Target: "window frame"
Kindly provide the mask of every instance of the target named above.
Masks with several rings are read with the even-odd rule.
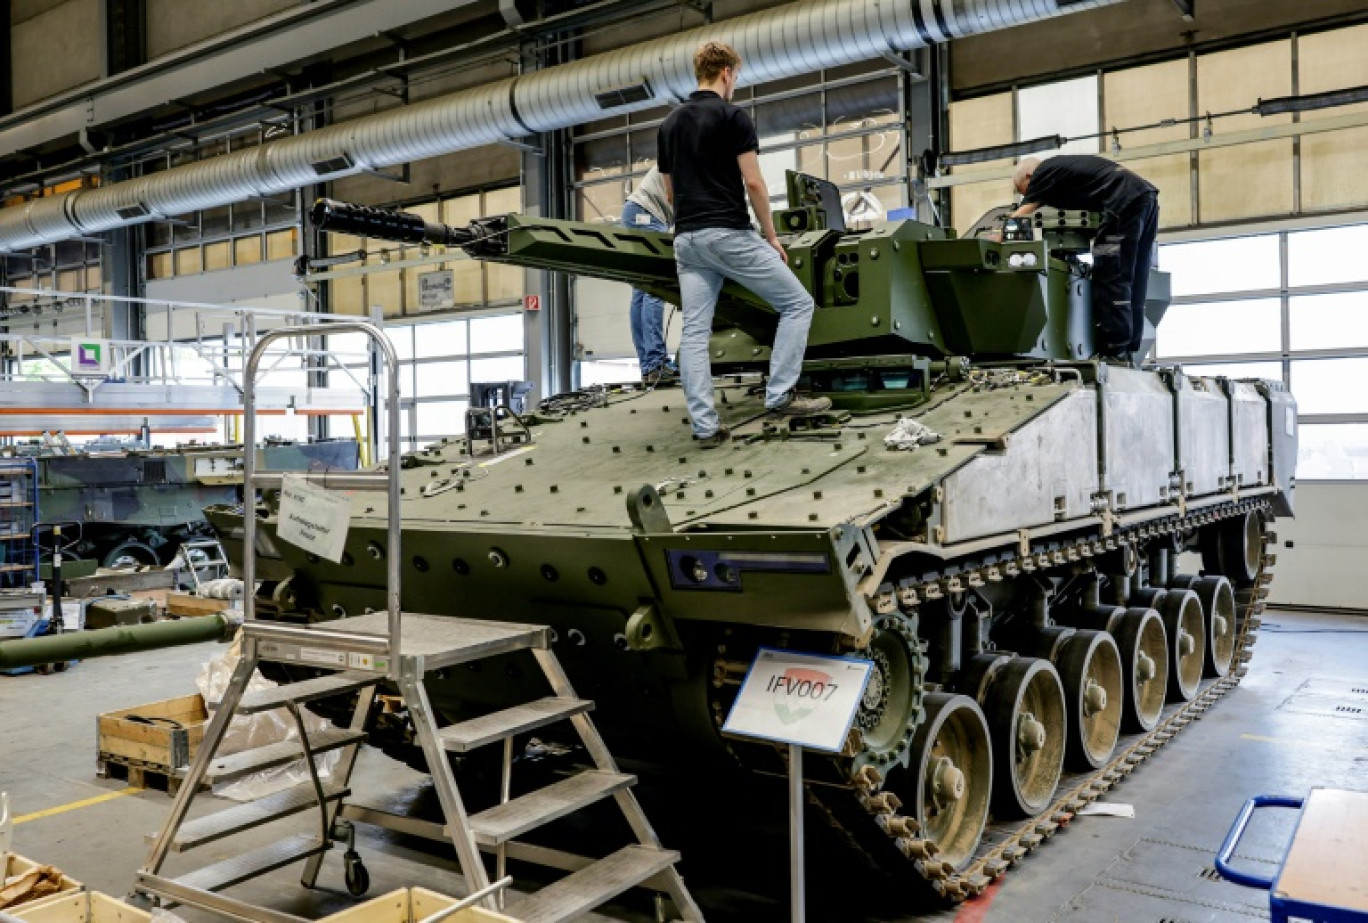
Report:
[[[1277,236],[1279,283],[1276,287],[1216,293],[1196,293],[1173,297],[1171,305],[1225,303],[1259,300],[1277,300],[1279,306],[1280,348],[1272,351],[1223,354],[1160,355],[1156,349],[1155,360],[1162,365],[1199,365],[1217,367],[1253,362],[1277,363],[1281,371],[1281,383],[1290,390],[1293,363],[1341,359],[1368,359],[1368,344],[1350,347],[1295,349],[1291,348],[1292,299],[1309,296],[1340,294],[1368,294],[1368,281],[1291,285],[1290,239],[1293,235],[1346,226],[1342,223],[1328,223],[1324,225],[1248,229],[1243,233],[1178,234],[1160,235],[1161,256],[1158,268],[1163,269],[1162,247],[1166,245],[1205,242],[1245,236]],[[1368,408],[1361,412],[1303,413],[1299,405],[1298,422],[1303,426],[1346,424],[1368,424]],[[1330,484],[1368,484],[1366,478],[1337,478],[1315,479],[1298,477],[1305,483]]]

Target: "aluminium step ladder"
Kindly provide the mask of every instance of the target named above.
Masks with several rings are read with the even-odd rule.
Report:
[[[331,324],[328,332],[365,332],[381,347],[389,365],[389,471],[319,475],[331,487],[388,491],[388,610],[309,626],[254,620],[254,591],[244,592],[243,652],[191,765],[182,772],[182,786],[137,878],[137,889],[170,904],[184,904],[259,923],[300,923],[300,918],[222,894],[224,889],[303,860],[302,885],[313,888],[325,856],[337,840],[346,840],[345,871],[349,891],[364,894],[368,877],[355,851],[352,819],[394,822],[369,809],[346,810],[352,775],[379,683],[397,686],[426,759],[444,815],[440,838],[453,844],[471,896],[492,910],[503,905],[507,858],[527,859],[572,873],[530,896],[509,902],[507,913],[530,923],[572,920],[639,884],[669,895],[684,920],[703,920],[677,869],[678,853],[664,849],[631,790],[635,777],[621,773],[588,715],[593,703],[579,699],[551,648],[549,627],[399,612],[400,562],[398,388],[394,350],[377,327],[360,322]],[[531,651],[554,695],[442,729],[422,685],[427,673],[518,650]],[[593,762],[593,768],[517,798],[509,798],[513,737],[559,720],[570,720]],[[601,859],[573,856],[516,841],[517,836],[611,796],[616,800],[637,841]],[[186,823],[187,813],[203,782],[224,782],[302,758],[310,778],[305,784]],[[317,811],[319,824],[315,833],[290,836],[175,878],[162,872],[169,853],[190,850],[307,811]],[[498,742],[505,744],[501,803],[472,816],[468,813],[447,755]],[[300,739],[221,757],[216,752],[235,714],[253,714],[283,707],[292,714]],[[357,696],[348,726],[309,735],[299,706],[343,694]],[[254,377],[266,345],[278,337],[317,335],[317,327],[291,327],[269,331],[255,344],[243,377],[245,444],[254,445]],[[245,691],[259,662],[287,663],[331,671],[320,677],[251,693]],[[249,489],[244,510],[244,587],[255,587],[256,518]],[[244,481],[253,488],[279,482],[280,474],[256,474],[252,452],[245,453]],[[321,780],[314,757],[331,750],[342,750],[341,762],[328,782]],[[494,852],[498,879],[491,882],[480,850]]]

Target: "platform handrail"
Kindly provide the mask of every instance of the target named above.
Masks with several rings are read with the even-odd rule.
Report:
[[[291,472],[281,471],[257,472],[253,479],[256,487],[268,489],[280,489],[283,485],[285,477],[300,478],[311,484],[331,489],[373,491],[388,490],[388,473],[364,471],[335,471],[329,470],[313,472]]]
[[[1215,858],[1215,866],[1223,878],[1239,885],[1271,891],[1274,881],[1273,877],[1266,877],[1234,868],[1230,863],[1249,822],[1258,808],[1271,807],[1301,809],[1305,799],[1287,796],[1259,795],[1248,800],[1230,829]]]
[[[372,323],[361,321],[329,323],[328,333],[364,333],[382,353],[387,374],[385,401],[388,421],[387,498],[388,502],[387,583],[388,649],[387,676],[398,679],[401,644],[400,585],[401,566],[400,477],[402,454],[399,416],[400,394],[398,357],[393,345],[381,329]],[[255,486],[258,482],[255,453],[247,450],[244,454],[243,608],[244,620],[250,623],[255,617],[256,535]],[[272,329],[260,335],[255,342],[243,372],[244,445],[254,446],[256,433],[255,396],[257,372],[269,344],[279,338],[318,335],[317,326],[290,326]]]

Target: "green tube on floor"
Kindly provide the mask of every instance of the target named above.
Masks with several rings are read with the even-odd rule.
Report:
[[[228,641],[242,622],[239,616],[220,613],[215,615],[66,633],[0,642],[0,670],[139,652],[214,640]]]

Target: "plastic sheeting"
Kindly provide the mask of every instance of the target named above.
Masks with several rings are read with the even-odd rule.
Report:
[[[287,709],[283,707],[268,712],[234,717],[217,751],[219,757],[288,740],[299,740],[297,724]],[[251,801],[309,781],[309,774],[302,758],[287,765],[263,771],[215,788],[214,794],[238,801]],[[206,703],[221,700],[241,656],[242,636],[240,632],[228,648],[205,664],[195,682]],[[320,778],[326,781],[341,758],[341,753],[335,750],[316,757]],[[312,736],[332,726],[324,719],[301,708],[304,725]],[[263,677],[259,671],[254,671],[246,692],[270,689],[277,685]]]

